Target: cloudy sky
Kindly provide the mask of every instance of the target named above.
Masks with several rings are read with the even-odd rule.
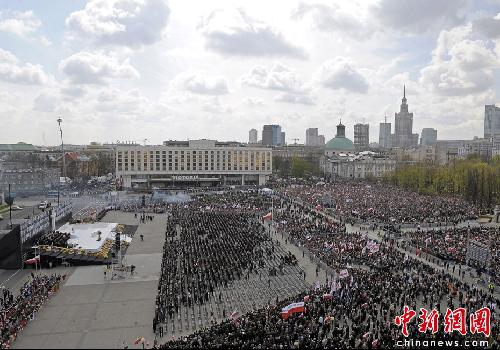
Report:
[[[286,132],[288,141],[295,137],[304,143],[306,127],[318,127],[327,139],[333,137],[340,117],[346,126],[348,135],[352,137],[354,122],[370,123],[370,141],[378,141],[378,124],[386,116],[391,123],[401,101],[403,83],[406,87],[410,111],[414,112],[414,131],[419,133],[423,127],[436,127],[440,139],[483,137],[484,104],[498,103],[500,54],[500,0],[470,0],[284,1],[96,0],[26,0],[20,1],[0,0],[0,143],[28,142],[43,145],[59,144],[56,118],[62,117],[66,143],[111,142],[122,140],[156,143],[171,139],[206,138],[247,141],[249,128],[261,130],[263,124],[279,123]]]

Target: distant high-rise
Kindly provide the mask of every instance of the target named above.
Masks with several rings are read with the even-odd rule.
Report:
[[[319,135],[318,138],[319,146],[325,146],[325,136],[323,135]]]
[[[265,125],[263,126],[262,137],[262,141],[263,145],[270,146],[282,145],[281,137],[282,137],[281,127],[278,125]]]
[[[369,145],[369,124],[363,124],[359,123],[354,125],[354,144],[357,150],[359,150],[368,149]]]
[[[407,100],[405,94],[405,86],[404,88],[403,99],[400,108],[400,112],[395,113],[395,126],[394,133],[392,136],[392,147],[405,148],[418,145],[418,134],[413,134],[412,130],[413,124],[413,113],[409,113],[408,108]]]
[[[249,143],[254,144],[258,142],[258,131],[255,129],[251,129],[249,132]]]
[[[380,123],[379,138],[379,147],[384,149],[388,149],[391,148],[391,131],[392,133],[391,127],[391,123],[387,123],[387,122],[386,118],[384,123]]]
[[[286,136],[285,132],[281,132],[281,137],[280,142],[279,144],[283,146],[287,145],[286,144]]]
[[[427,146],[435,144],[437,140],[437,130],[432,128],[424,128],[422,129],[420,145],[423,146]]]
[[[318,128],[309,128],[307,129],[306,130],[306,146],[318,146],[319,141],[318,138]]]
[[[496,140],[500,140],[500,108],[493,105],[485,105],[484,131],[484,139],[488,139],[492,138]]]

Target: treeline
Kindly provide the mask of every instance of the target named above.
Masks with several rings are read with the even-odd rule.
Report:
[[[424,164],[412,165],[397,168],[396,171],[385,176],[385,181],[404,188],[421,193],[441,195],[458,195],[484,209],[492,209],[496,204],[500,204],[500,157],[498,156],[488,163],[476,158],[465,160],[457,161],[446,166],[441,166]]]

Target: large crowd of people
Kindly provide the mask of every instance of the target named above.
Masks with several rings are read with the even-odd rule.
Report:
[[[233,281],[248,278],[250,274],[257,273],[257,269],[264,267],[264,260],[274,253],[272,247],[263,244],[270,241],[270,237],[266,234],[263,226],[256,220],[255,215],[246,213],[210,212],[205,212],[189,209],[179,208],[172,211],[166,229],[166,237],[157,297],[154,324],[166,322],[177,314],[181,304],[188,307],[206,304],[214,295],[217,288],[228,287]],[[282,257],[281,263],[291,265],[297,262],[289,255]]]
[[[436,334],[420,333],[415,322],[409,326],[410,339],[417,340],[431,339],[464,341],[473,339],[488,340],[491,347],[500,345],[498,306],[500,302],[492,293],[471,285],[439,268],[435,268],[401,251],[394,240],[375,241],[360,233],[347,233],[345,227],[311,207],[299,205],[296,201],[282,198],[274,209],[276,235],[285,234],[294,243],[306,249],[335,271],[330,280],[330,284],[273,304],[242,316],[238,320],[232,319],[185,337],[167,342],[163,348],[218,348],[226,346],[248,348],[390,348],[405,338],[394,322],[395,317],[403,313],[403,307],[407,305],[418,313],[421,307],[438,309],[442,317],[448,308],[465,307],[469,313],[488,306],[491,310],[491,337],[469,333],[465,336],[444,332],[442,327]],[[280,314],[280,310],[291,303],[305,301],[305,310],[284,320]]]
[[[370,183],[354,181],[340,181],[327,184],[322,183],[283,187],[280,191],[283,195],[303,201],[315,207],[328,208],[328,212],[334,216],[352,223],[361,222],[393,223],[402,224],[429,223],[454,223],[477,218],[477,209],[471,204],[457,197],[439,197],[420,194],[385,184]]]
[[[58,291],[60,283],[66,278],[64,276],[54,274],[48,275],[33,276],[31,280],[25,283],[21,289],[18,296],[14,297],[13,293],[5,288],[0,289],[0,349],[8,349],[15,340],[19,334],[33,318],[50,296]]]
[[[404,233],[404,235],[409,241],[411,245],[425,252],[444,260],[448,260],[460,264],[467,264],[477,268],[480,271],[484,271],[490,274],[495,280],[500,281],[500,227],[477,227],[453,227],[434,229],[426,231],[422,230],[418,230]],[[479,261],[468,258],[467,254],[471,240],[472,241],[478,242],[488,249],[490,254],[490,260],[483,264]]]

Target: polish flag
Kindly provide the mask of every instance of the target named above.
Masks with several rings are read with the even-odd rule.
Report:
[[[262,218],[264,221],[268,221],[272,220],[272,212],[269,212],[269,213],[262,217]]]
[[[296,313],[303,313],[304,311],[304,302],[300,302],[296,303],[293,303],[281,309],[281,316],[283,320],[287,320],[291,314]]]

